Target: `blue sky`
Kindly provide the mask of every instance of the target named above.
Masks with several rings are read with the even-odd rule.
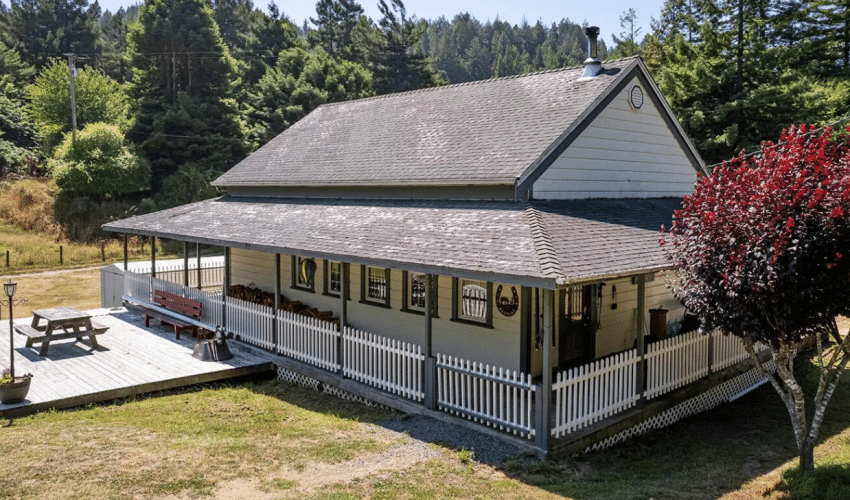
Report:
[[[547,0],[406,0],[405,5],[409,16],[414,14],[420,18],[433,19],[442,15],[449,19],[462,12],[468,12],[474,17],[483,22],[497,18],[518,25],[524,17],[532,24],[539,20],[548,25],[567,17],[570,21],[581,24],[585,21],[601,28],[601,35],[608,45],[612,44],[611,34],[618,34],[625,30],[620,28],[619,19],[620,15],[631,7],[637,11],[638,23],[642,30],[640,38],[650,31],[650,17],[659,17],[664,0],[646,0],[637,3],[620,0],[594,0],[559,2]],[[315,15],[315,0],[274,0],[280,10],[299,25],[306,19]],[[101,7],[114,12],[122,6],[127,6],[139,2],[132,0],[100,0]],[[377,7],[377,0],[360,0],[368,16],[376,19],[380,17]],[[265,8],[269,0],[254,0],[255,5]]]

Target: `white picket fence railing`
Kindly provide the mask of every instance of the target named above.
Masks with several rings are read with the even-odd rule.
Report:
[[[723,335],[718,332],[713,332],[713,362],[711,368],[714,372],[733,365],[748,358],[749,356],[743,343],[740,338],[732,335]],[[768,347],[761,344],[756,344],[756,352],[760,352]]]
[[[227,296],[225,303],[225,310],[227,331],[232,332],[242,341],[270,350],[274,350],[273,327],[274,316],[273,308],[259,304]]]
[[[420,345],[401,341],[346,327],[343,339],[343,374],[347,377],[415,401],[424,400],[423,378],[425,358]]]
[[[220,291],[206,291],[191,287],[185,288],[184,296],[202,302],[200,321],[213,327],[221,326],[223,324],[222,311],[222,300]]]
[[[484,424],[528,438],[534,437],[535,433],[532,417],[534,397],[537,387],[533,384],[531,375],[448,356],[437,354],[437,402],[440,409]]]
[[[224,266],[219,262],[201,262],[201,283],[203,288],[222,287],[224,276]],[[184,267],[182,263],[177,264],[161,265],[156,265],[156,277],[177,284],[183,285],[184,281]],[[198,274],[197,267],[190,267],[188,275],[189,287],[197,287],[198,279]],[[132,273],[139,274],[151,275],[152,266],[148,265],[145,267],[134,267]]]
[[[688,384],[708,374],[709,370],[709,342],[710,336],[702,334],[698,331],[688,333],[649,344],[646,354],[646,377],[645,398],[650,399]]]
[[[337,340],[340,334],[337,326],[333,323],[299,315],[283,310],[278,310],[278,338],[277,353],[334,372],[339,370],[339,365],[337,353]]]
[[[125,270],[124,279],[124,296],[131,298],[141,303],[150,304],[151,300],[151,279],[149,275],[142,275],[126,271]]]
[[[555,424],[552,429],[552,435],[558,437],[588,426],[596,422],[630,408],[635,405],[639,398],[636,386],[636,365],[640,361],[635,348],[603,359],[558,373],[553,386],[555,409]]]

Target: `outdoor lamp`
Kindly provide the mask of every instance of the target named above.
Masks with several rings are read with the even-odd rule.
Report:
[[[4,290],[7,297],[11,298],[15,295],[17,283],[10,280],[9,281],[3,284]]]

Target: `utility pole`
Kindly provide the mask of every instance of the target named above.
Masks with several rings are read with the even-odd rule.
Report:
[[[68,58],[68,59],[70,94],[71,107],[72,129],[72,145],[75,144],[76,132],[77,125],[76,114],[75,86],[74,79],[76,75],[75,58],[76,60],[75,54],[71,53],[72,54],[65,54]]]

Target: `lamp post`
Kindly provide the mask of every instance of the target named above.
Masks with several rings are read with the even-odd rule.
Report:
[[[9,325],[10,347],[10,373],[13,382],[15,380],[14,361],[14,339],[13,316],[13,305],[21,305],[27,302],[27,300],[22,300],[14,301],[13,297],[16,291],[17,283],[10,280],[3,284],[4,291],[8,299],[4,301],[0,301],[0,305],[5,305],[7,302],[9,306]]]

